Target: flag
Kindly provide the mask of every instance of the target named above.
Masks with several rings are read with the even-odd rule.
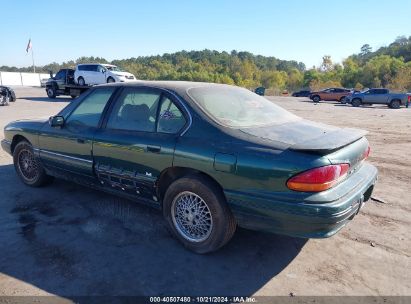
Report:
[[[29,39],[26,49],[27,54],[28,52],[32,47],[31,39]]]

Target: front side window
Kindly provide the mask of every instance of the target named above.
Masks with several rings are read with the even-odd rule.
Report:
[[[101,116],[104,109],[108,101],[113,93],[115,89],[114,87],[109,87],[107,88],[102,88],[96,89],[84,98],[80,105],[74,110],[68,118],[66,122],[66,126],[79,127],[97,127]]]
[[[99,65],[97,67],[97,72],[101,72],[100,73],[106,70],[105,69],[103,66]]]
[[[155,126],[157,110],[161,95],[161,93],[148,90],[132,88],[126,88],[123,92],[114,106],[107,123],[107,129],[127,130],[131,131],[154,132],[155,130]]]
[[[190,88],[187,93],[205,113],[209,117],[220,124],[230,127],[236,128],[247,127],[253,127],[267,125],[280,124],[301,119],[297,116],[276,105],[272,102],[261,96],[242,88],[223,85],[211,85],[207,86]]]
[[[159,113],[157,130],[158,132],[175,134],[175,133],[179,132],[186,123],[186,120],[182,113],[179,109],[169,98],[165,97],[162,101]]]
[[[60,79],[58,80],[63,79],[65,78],[65,71],[63,70],[61,70],[56,74],[55,79]]]

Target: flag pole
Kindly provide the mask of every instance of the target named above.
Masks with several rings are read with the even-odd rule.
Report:
[[[35,72],[35,67],[34,60],[33,47],[31,47],[32,58],[33,72],[34,74]]]

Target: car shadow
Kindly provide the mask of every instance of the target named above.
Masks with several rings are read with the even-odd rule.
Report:
[[[54,99],[47,97],[18,97],[17,100],[20,99],[32,101],[43,102],[70,102],[75,99],[68,97],[58,97]]]
[[[233,239],[219,251],[205,255],[197,255],[187,250],[169,234],[161,215],[157,210],[61,180],[55,180],[52,185],[42,188],[31,188],[24,185],[18,180],[12,165],[2,165],[0,169],[0,190],[3,199],[0,205],[0,272],[50,293],[71,299],[83,295],[125,296],[140,295],[252,295],[283,270],[295,259],[305,244],[307,240],[238,229]]]
[[[345,106],[355,108],[362,109],[360,108],[367,109],[391,109],[386,105],[362,105],[358,107],[352,107],[351,104],[336,104],[333,106]]]

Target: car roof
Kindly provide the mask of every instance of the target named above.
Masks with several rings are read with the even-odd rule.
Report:
[[[86,65],[99,65],[114,66],[109,64],[94,63],[80,63],[82,64],[77,64],[77,66]]]
[[[173,91],[185,97],[187,94],[187,90],[192,88],[205,87],[237,87],[232,85],[212,83],[202,82],[178,81],[152,81],[138,80],[138,81],[123,83],[114,83],[98,85],[96,87],[120,86],[125,87],[148,87],[164,89]]]

